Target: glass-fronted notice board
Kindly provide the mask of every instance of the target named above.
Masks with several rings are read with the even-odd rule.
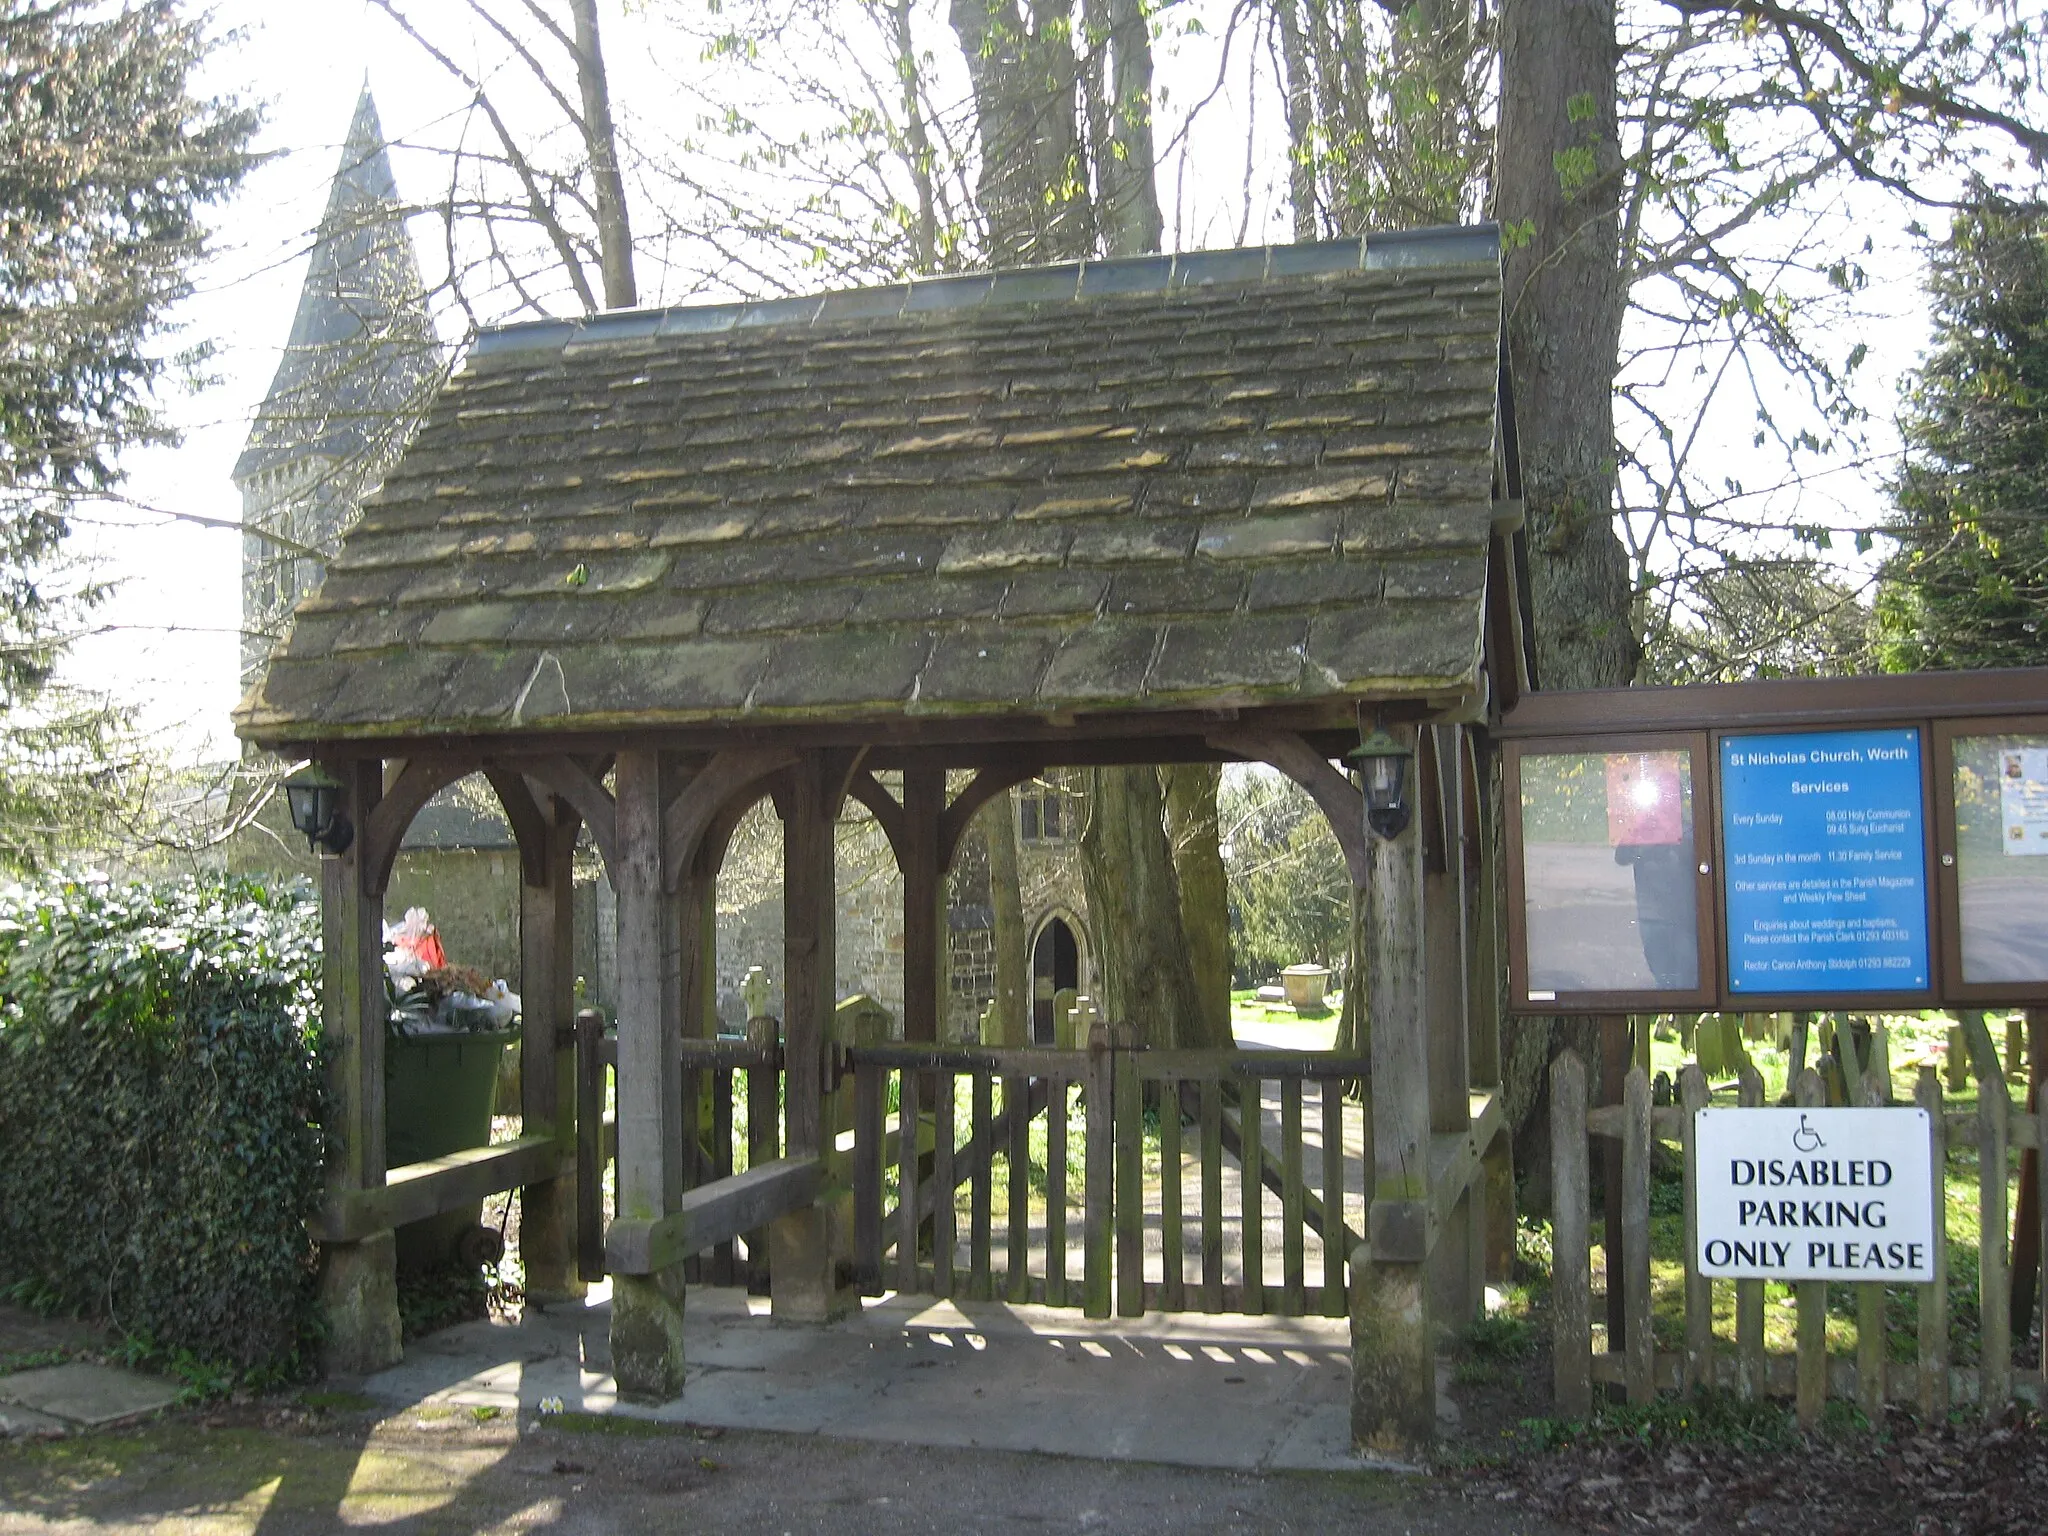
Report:
[[[1721,740],[1719,787],[1728,990],[1731,997],[1800,994],[1925,992],[1931,987],[1925,814],[1919,730],[1899,728],[1724,736]]]
[[[1956,923],[1962,983],[1972,986],[2048,982],[2048,733],[1959,734],[1952,741]]]
[[[1520,898],[1525,961],[1522,991],[1530,1002],[1617,994],[1649,998],[1697,993],[1702,985],[1700,877],[1696,852],[1693,752],[1680,749],[1549,752],[1521,756],[1518,771],[1522,856]]]

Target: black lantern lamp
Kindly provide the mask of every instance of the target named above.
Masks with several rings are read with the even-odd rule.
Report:
[[[1387,732],[1383,723],[1377,721],[1371,732],[1362,732],[1360,744],[1345,755],[1356,762],[1363,782],[1366,825],[1384,839],[1397,838],[1410,822],[1410,809],[1407,797],[1407,771],[1414,752]]]
[[[309,849],[330,857],[340,856],[351,845],[354,827],[340,809],[343,785],[316,764],[309,764],[283,781],[292,826],[307,838]]]

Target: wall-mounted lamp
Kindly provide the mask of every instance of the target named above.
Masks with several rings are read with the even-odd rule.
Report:
[[[1384,839],[1396,839],[1409,824],[1410,816],[1406,787],[1407,771],[1414,752],[1387,732],[1383,723],[1376,722],[1372,731],[1362,734],[1360,744],[1345,755],[1357,762],[1363,781],[1366,825]]]
[[[292,826],[307,838],[309,849],[325,857],[337,857],[346,851],[353,839],[354,827],[340,809],[343,785],[316,764],[309,764],[283,781]]]

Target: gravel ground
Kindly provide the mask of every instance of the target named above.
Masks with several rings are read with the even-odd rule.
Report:
[[[133,1430],[0,1446],[0,1532],[252,1532],[281,1536],[369,1524],[395,1532],[663,1532],[692,1528],[734,1533],[1031,1531],[1064,1529],[1121,1532],[1352,1532],[1410,1536],[1546,1536],[1566,1528],[1461,1483],[1365,1474],[1252,1475],[1000,1453],[946,1451],[764,1433],[623,1429],[621,1421],[479,1419],[471,1413],[412,1411],[384,1419],[345,1401],[310,1410],[254,1407],[204,1415],[181,1413]]]

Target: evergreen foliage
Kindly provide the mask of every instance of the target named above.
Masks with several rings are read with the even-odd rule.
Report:
[[[1236,986],[1264,985],[1290,964],[1316,961],[1340,970],[1346,968],[1351,888],[1342,852],[1324,816],[1302,788],[1273,771],[1251,770],[1226,774],[1219,799],[1230,894],[1231,949]]]
[[[106,1316],[145,1351],[187,1357],[260,1378],[293,1373],[308,1359],[314,1321],[314,1249],[305,1224],[322,1194],[322,1073],[318,1053],[319,920],[311,892],[232,878],[148,887],[67,882],[0,892],[0,1280],[45,1304]]]
[[[1998,667],[2048,664],[2048,365],[2048,208],[2019,208],[1985,199],[1957,214],[1949,236],[1934,256],[1929,286],[1934,305],[1935,343],[1911,387],[1905,433],[1908,449],[1904,471],[1892,489],[1898,510],[1891,529],[1901,546],[1888,565],[1880,606],[1886,666],[1896,670]]]
[[[69,578],[61,563],[69,499],[105,492],[117,483],[122,450],[166,435],[153,392],[168,373],[204,355],[169,347],[172,306],[189,291],[189,273],[205,247],[200,208],[231,191],[253,160],[247,148],[257,117],[233,102],[194,95],[195,76],[210,47],[201,22],[187,18],[177,0],[133,0],[120,6],[71,0],[0,0],[0,825],[0,861],[17,868],[33,864],[49,830],[70,826],[99,789],[114,725],[105,708],[46,691],[62,642],[102,591]]]

